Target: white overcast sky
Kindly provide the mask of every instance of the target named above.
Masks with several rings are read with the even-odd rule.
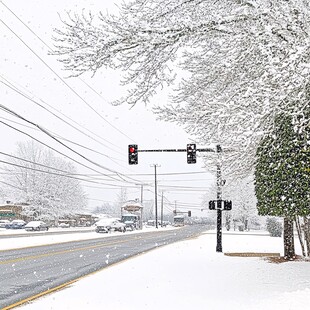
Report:
[[[123,174],[128,174],[139,182],[152,183],[151,187],[144,186],[144,200],[154,199],[154,168],[150,166],[158,163],[158,174],[159,194],[164,189],[165,197],[172,203],[192,203],[196,207],[200,204],[203,192],[199,191],[191,192],[177,187],[177,191],[166,186],[185,186],[199,189],[208,188],[213,182],[212,175],[205,173],[165,176],[161,176],[162,173],[175,173],[204,172],[202,159],[198,159],[197,165],[187,165],[186,160],[186,153],[139,153],[139,166],[129,166],[127,162],[127,144],[135,143],[142,149],[186,148],[186,144],[195,141],[195,137],[188,136],[182,129],[173,124],[156,121],[155,117],[150,111],[153,104],[163,104],[167,101],[166,94],[159,92],[148,107],[142,105],[131,108],[125,105],[117,107],[112,106],[107,102],[121,95],[122,91],[119,85],[119,73],[102,69],[92,78],[90,74],[77,78],[65,79],[69,72],[63,71],[55,56],[48,55],[48,46],[52,46],[53,28],[62,26],[58,14],[64,17],[66,10],[79,13],[83,10],[95,12],[117,12],[115,4],[122,1],[100,0],[96,1],[66,0],[43,1],[39,0],[19,0],[7,1],[0,1],[0,37],[1,41],[0,74],[0,103],[32,122],[40,125],[54,134],[94,150],[89,151],[69,142],[63,142],[96,163]],[[104,173],[108,172],[92,165],[41,133],[28,123],[0,109],[0,121],[27,133],[84,164]],[[110,187],[92,184],[100,188],[85,187],[91,208],[106,201],[114,202],[120,187]],[[17,142],[31,139],[0,122],[1,140],[0,152],[13,153]],[[123,183],[124,186],[134,186],[128,189],[128,199],[140,198],[140,187],[133,184]],[[29,97],[71,124],[84,131],[86,135],[74,129],[32,101],[24,97]],[[93,172],[77,165],[79,172],[88,174]],[[205,217],[206,211],[202,212],[197,208],[196,215]],[[105,153],[108,157],[97,154],[93,151]],[[0,160],[7,160],[6,156],[0,155]],[[90,89],[84,82],[93,88],[96,92]],[[64,79],[66,86],[58,76]]]

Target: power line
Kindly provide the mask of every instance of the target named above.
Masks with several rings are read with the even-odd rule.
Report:
[[[66,124],[91,139],[100,144],[106,147],[108,146],[104,144],[87,134],[83,131],[79,129],[51,111],[35,100],[23,92],[15,86],[4,77],[0,75],[7,83],[0,81],[1,83],[25,98],[34,103]],[[111,145],[116,147],[120,149],[120,147],[105,139],[97,135],[88,129],[81,125],[76,122],[69,117],[64,114],[53,107],[44,101],[44,100],[40,99],[42,102],[52,109],[56,111],[60,114],[79,126],[85,130],[98,137]],[[114,151],[116,152],[120,154],[122,154],[121,153],[115,150]],[[110,147],[109,145],[109,148],[114,149]]]
[[[122,160],[117,158],[111,157],[105,154],[87,147],[73,141],[65,138],[51,131],[50,131],[52,134],[61,140],[66,141],[70,143],[78,146],[87,150],[91,151],[95,153],[103,156],[109,159],[119,165],[116,161],[119,161],[126,162]],[[0,117],[0,119],[3,119],[9,122],[28,128],[32,130],[40,131],[39,129],[28,126],[12,120],[8,119],[4,117]]]
[[[0,151],[0,154],[16,159],[29,163],[42,167],[50,169],[71,175],[72,174],[68,171],[63,170],[59,169],[53,167],[38,163],[28,160],[12,155],[5,153]]]
[[[75,176],[76,174],[73,173],[69,171],[67,171],[50,166],[49,166],[39,163],[25,159],[24,159],[20,157],[5,153],[0,151],[0,154],[5,156],[9,157],[25,162],[38,166],[49,169],[57,171],[65,174],[66,175]],[[81,176],[87,177],[87,175],[79,174],[77,175]],[[111,180],[107,180],[105,181],[109,181]],[[97,178],[96,180],[98,180]]]
[[[69,175],[61,174],[54,172],[38,169],[30,167],[24,166],[1,160],[0,161],[0,162],[8,165],[13,166],[24,169],[35,171],[47,174],[54,175],[61,177],[63,177],[78,180],[84,182],[92,183],[97,184],[101,184],[106,186],[119,187],[124,187],[119,185],[114,184],[110,184],[99,182],[89,180],[76,177]]]
[[[94,112],[103,120],[113,128],[126,137],[131,140],[132,140],[129,136],[124,133],[119,129],[108,121],[90,105],[84,98],[80,95],[64,80],[41,58],[38,54],[34,52],[35,51],[15,33],[4,21],[0,20],[23,44],[38,58],[43,62],[43,64],[57,76],[76,96],[80,99]],[[2,4],[26,27],[38,38],[40,37],[37,35],[11,10],[1,1]],[[40,41],[44,43],[48,48],[52,53],[52,50],[41,38]]]
[[[61,152],[39,140],[30,135],[2,121],[0,121],[0,123],[2,123],[7,126],[27,136],[41,144],[49,148],[67,158],[68,158],[73,161],[84,167],[89,169],[102,175],[108,176],[110,178],[117,181],[120,181],[116,179],[115,178],[102,173],[84,164],[83,164],[69,156]],[[0,108],[3,107],[0,103]],[[111,171],[113,170],[108,170]],[[116,174],[118,175],[117,172]]]
[[[19,39],[30,51],[44,63],[44,65],[48,67],[64,84],[75,94],[90,108],[98,115],[104,120],[111,126],[118,131],[130,139],[127,135],[122,132],[117,128],[111,124],[106,120],[95,110],[90,106],[84,98],[83,98],[69,85],[50,67],[39,55],[35,53],[33,49],[16,34],[3,20],[0,21]],[[120,175],[117,171],[117,173],[120,178]],[[7,6],[6,7],[11,11]],[[25,25],[22,21],[21,22]]]
[[[8,113],[12,114],[14,116],[19,118],[32,125],[36,127],[51,138],[74,153],[93,164],[103,169],[116,173],[116,175],[120,178],[122,177],[120,176],[126,177],[129,179],[133,180],[134,182],[138,182],[138,180],[136,180],[114,170],[110,169],[95,162],[83,155],[63,143],[49,132],[49,131],[45,129],[39,125],[28,120],[17,113],[1,104],[0,105],[0,109],[2,109]],[[75,160],[49,146],[48,147],[61,154],[67,157],[76,162]],[[1,121],[0,122],[8,126],[17,130],[17,129]],[[126,180],[122,178],[124,182],[130,182]],[[113,179],[117,180],[111,176],[109,176],[112,180]],[[94,171],[99,173],[101,172],[95,171],[97,170],[91,169]],[[90,168],[84,165],[85,168],[86,167],[90,169]],[[83,165],[79,162],[78,161],[79,164]],[[103,174],[107,176],[109,175]],[[36,138],[31,137],[34,139]],[[47,146],[46,144],[43,145]]]

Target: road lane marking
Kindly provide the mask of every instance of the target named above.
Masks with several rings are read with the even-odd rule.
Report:
[[[0,260],[0,265],[9,264],[33,259],[37,259],[45,257],[51,257],[49,256],[59,255],[67,253],[71,253],[79,251],[87,250],[97,248],[105,247],[113,245],[121,244],[135,240],[144,239],[149,239],[157,236],[145,236],[145,233],[143,236],[147,238],[142,238],[142,236],[131,238],[124,240],[120,240],[112,242],[98,244],[90,246],[84,247],[80,247],[78,248],[65,250],[56,252],[52,252],[41,254],[28,256],[20,257],[12,259],[1,261]],[[86,240],[81,240],[84,241],[88,241]]]
[[[23,247],[14,248],[6,249],[0,249],[0,253],[4,252],[13,251],[17,251],[23,249],[35,248],[53,245],[62,244],[72,243],[84,241],[91,241],[105,239],[107,238],[120,237],[120,235],[116,236],[112,235],[110,236],[106,236],[98,238],[82,239],[73,240],[60,242],[55,242],[43,244],[35,245],[31,245]],[[137,238],[141,238],[140,236],[150,235],[151,234],[168,233],[176,230],[169,230],[165,231],[158,231],[142,232],[138,232],[130,235],[134,235],[136,239]],[[129,236],[128,235],[124,236],[125,237]],[[43,237],[45,236],[41,236],[39,237]]]
[[[66,254],[64,253],[69,253],[86,250],[103,247],[120,244],[135,240],[138,238],[132,238],[134,239],[121,240],[116,242],[104,243],[94,245],[85,247],[80,247],[78,248],[65,250],[56,252],[52,252],[41,254],[28,256],[2,261],[0,261],[0,265],[14,263],[16,262],[28,260],[35,259],[57,255]]]
[[[65,288],[70,285],[86,277],[90,276],[94,274],[102,271],[107,268],[114,267],[115,265],[123,263],[127,261],[135,258],[138,256],[147,254],[147,253],[155,250],[163,246],[169,245],[172,243],[166,243],[158,247],[157,246],[152,248],[147,249],[142,252],[134,254],[128,257],[125,257],[121,260],[114,262],[95,271],[89,273],[67,282],[39,293],[29,297],[7,306],[1,309],[2,310],[9,310],[22,305],[49,294]],[[153,232],[149,232],[148,235],[152,234],[153,235],[148,238],[142,238],[142,236],[135,236],[135,238],[120,242],[121,243],[125,243],[126,241],[130,241],[140,239],[150,239],[153,237],[157,237],[155,236],[154,236]],[[165,231],[169,237],[171,231]],[[155,233],[163,233],[163,231],[159,231]],[[185,240],[190,238],[191,237],[186,237]],[[177,240],[179,241],[174,241],[176,242],[183,241],[181,240]],[[142,235],[145,236],[145,234]]]
[[[50,288],[44,291],[29,297],[7,306],[1,309],[2,310],[9,310],[22,305],[49,294],[60,290],[65,288],[70,285],[75,283],[86,277],[93,275],[96,273],[100,272],[107,268],[114,267],[114,266],[125,262],[132,259],[136,258],[137,256],[144,255],[159,248],[158,246],[151,248],[147,249],[142,252],[134,254],[128,257],[124,257],[123,259],[112,263],[97,270],[84,275],[59,285],[55,287]],[[137,237],[137,235],[135,238],[131,239],[127,239],[127,241],[130,241],[139,239],[143,239],[142,236]],[[151,234],[153,235],[148,238],[143,238],[146,239],[151,239],[151,237],[155,237],[152,232],[150,232],[146,234]],[[167,243],[169,244],[164,244],[159,247],[165,246],[170,244],[172,243]],[[164,231],[159,231],[155,233],[161,233]],[[125,244],[126,241],[121,242]],[[176,242],[181,241],[180,239]],[[167,230],[168,235],[169,235]]]

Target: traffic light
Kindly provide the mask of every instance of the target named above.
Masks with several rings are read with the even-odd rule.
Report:
[[[209,209],[211,210],[215,210],[215,201],[213,200],[211,201],[209,201]]]
[[[232,201],[225,200],[224,203],[224,210],[227,211],[232,210]]]
[[[138,164],[138,145],[134,144],[135,145],[129,145],[128,147],[129,165]]]
[[[196,144],[187,144],[187,162],[188,164],[192,164],[196,163]]]
[[[188,217],[191,217],[191,211],[188,211]]]

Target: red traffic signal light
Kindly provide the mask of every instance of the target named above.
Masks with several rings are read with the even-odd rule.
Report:
[[[138,164],[138,145],[134,144],[135,145],[128,145],[128,155],[129,165]]]

